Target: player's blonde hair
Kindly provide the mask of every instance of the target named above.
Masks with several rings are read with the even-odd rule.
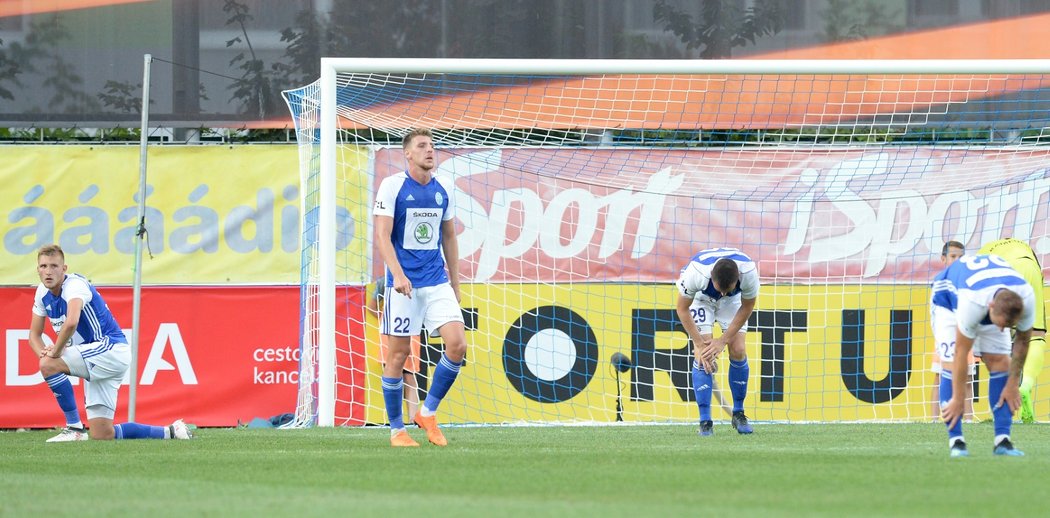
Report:
[[[64,252],[60,246],[56,244],[51,244],[43,246],[39,249],[37,257],[48,256],[57,255],[61,257],[64,263]]]
[[[407,150],[411,142],[415,137],[420,136],[424,136],[432,139],[433,137],[431,130],[426,128],[414,128],[409,133],[404,136],[402,144],[403,148]]]
[[[1000,289],[993,297],[996,312],[1004,317],[1009,326],[1015,326],[1020,318],[1023,308],[1023,300],[1018,294],[1010,290],[1004,289]]]

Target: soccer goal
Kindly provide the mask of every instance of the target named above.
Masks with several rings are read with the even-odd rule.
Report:
[[[1043,260],[1050,259],[1050,60],[985,61],[539,60],[323,59],[320,81],[285,94],[295,120],[301,156],[303,219],[302,247],[301,366],[297,425],[384,424],[376,318],[362,309],[384,267],[373,250],[371,202],[380,180],[407,168],[400,138],[414,127],[432,128],[438,153],[437,173],[454,179],[464,312],[469,345],[465,367],[441,408],[442,423],[692,423],[698,416],[690,380],[691,347],[674,311],[678,271],[699,249],[738,247],[757,261],[763,285],[746,335],[750,376],[746,410],[756,422],[931,421],[933,339],[928,316],[929,281],[941,269],[940,252],[946,240],[959,240],[972,252],[988,241],[1009,236],[1029,241]],[[416,377],[422,393],[441,350],[439,339],[423,340]],[[987,412],[983,367],[974,380],[977,416]],[[1050,415],[1050,389],[1036,388],[1037,417]],[[716,376],[717,394],[729,395],[724,363]]]

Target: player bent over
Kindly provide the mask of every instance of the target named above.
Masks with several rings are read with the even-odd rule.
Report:
[[[950,334],[954,332],[954,348],[946,353],[943,359],[952,368],[943,370],[941,377],[941,415],[948,428],[950,455],[955,458],[969,455],[962,431],[963,398],[969,365],[967,359],[971,350],[986,366],[989,372],[988,400],[993,416],[994,429],[993,454],[1008,456],[1022,456],[1022,452],[1014,448],[1010,436],[1012,415],[1020,406],[1019,381],[1026,360],[1034,313],[1034,294],[1025,279],[1002,258],[994,255],[963,256],[933,279],[931,294],[931,312],[936,340],[940,343],[950,340]],[[1016,328],[1012,345],[1008,328]]]
[[[712,375],[716,370],[718,357],[728,345],[730,361],[728,376],[733,402],[732,425],[741,434],[750,434],[753,430],[744,412],[744,402],[747,392],[749,373],[745,343],[748,320],[756,304],[759,288],[759,277],[757,266],[751,258],[737,249],[715,248],[698,252],[682,270],[678,282],[679,295],[675,310],[693,345],[694,359],[692,371],[693,388],[699,409],[700,427],[699,432],[701,436],[713,435],[711,404],[713,381]],[[716,321],[724,332],[718,339],[713,338],[712,327]]]
[[[89,437],[81,421],[68,374],[87,380],[85,387],[85,407],[90,429],[90,438],[94,440],[129,439],[189,439],[192,435],[181,419],[168,426],[153,426],[129,422],[113,426],[113,422],[117,401],[118,390],[129,367],[131,355],[126,337],[95,287],[79,274],[68,274],[62,249],[56,245],[48,245],[38,250],[37,269],[41,283],[36,292],[30,331],[29,344],[40,359],[40,372],[49,386],[66,418],[66,426],[61,433],[46,442],[86,441]],[[57,337],[53,345],[45,345],[42,338],[45,318],[49,319]]]
[[[465,327],[460,304],[458,263],[459,253],[453,211],[453,185],[451,179],[432,175],[437,162],[430,130],[415,129],[403,138],[403,149],[409,166],[406,171],[384,179],[377,191],[374,207],[376,247],[387,268],[385,308],[380,323],[380,332],[387,336],[388,350],[382,378],[384,400],[391,429],[391,446],[418,446],[405,429],[402,412],[403,399],[403,369],[410,350],[411,337],[420,333],[423,326],[433,335],[441,334],[445,350],[434,371],[428,393],[413,421],[427,432],[428,441],[437,446],[447,446],[447,441],[436,422],[436,410],[458,376],[466,351]]]
[[[1021,379],[1020,391],[1021,397],[1021,422],[1031,423],[1035,421],[1032,392],[1044,362],[1046,327],[1044,293],[1044,280],[1041,266],[1034,251],[1026,242],[1011,237],[986,244],[979,250],[978,254],[993,254],[1003,258],[1026,280],[1033,290],[1035,299],[1033,328],[1028,353]]]

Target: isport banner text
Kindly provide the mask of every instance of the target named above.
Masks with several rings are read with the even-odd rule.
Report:
[[[437,172],[455,178],[455,210],[460,226],[460,271],[473,282],[675,281],[679,270],[697,250],[718,246],[739,247],[758,262],[761,276],[788,282],[928,282],[940,267],[939,252],[946,239],[960,240],[972,251],[995,238],[1012,237],[1030,242],[1045,267],[1050,259],[1050,151],[995,148],[953,149],[902,146],[863,150],[832,148],[809,154],[792,147],[758,151],[648,148],[611,149],[519,148],[439,149]],[[401,149],[384,149],[375,154],[375,182],[405,169]]]

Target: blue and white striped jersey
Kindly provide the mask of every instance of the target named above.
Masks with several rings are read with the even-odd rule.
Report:
[[[1022,298],[1024,309],[1016,328],[1021,331],[1031,330],[1034,319],[1034,293],[1031,287],[1022,276],[1013,269],[1005,259],[994,255],[969,255],[960,258],[934,278],[931,291],[931,307],[947,309],[955,313],[958,326],[966,337],[976,338],[979,325],[993,325],[988,315],[988,306],[994,297],[995,293],[1002,289],[1007,289],[1016,293]]]
[[[56,296],[42,284],[37,288],[33,308],[33,314],[48,318],[57,335],[67,317],[68,302],[74,299],[81,299],[84,303],[76,330],[72,338],[72,344],[105,342],[114,343],[127,343],[128,341],[104,300],[93,285],[83,276],[76,274],[67,274],[63,282],[60,295]]]
[[[757,265],[749,256],[737,249],[727,248],[713,248],[698,252],[682,270],[678,282],[679,292],[684,296],[694,298],[701,293],[716,301],[723,297],[714,287],[711,281],[711,274],[714,264],[719,260],[725,258],[731,259],[737,264],[740,274],[740,280],[729,296],[740,295],[742,299],[752,299],[757,298],[760,286]]]
[[[374,216],[388,216],[393,218],[391,239],[398,261],[414,288],[419,288],[439,285],[449,281],[441,248],[441,223],[454,217],[452,196],[454,189],[451,179],[435,175],[427,185],[421,185],[405,171],[383,179],[377,192],[373,212]],[[392,275],[387,271],[387,286],[393,286]]]

